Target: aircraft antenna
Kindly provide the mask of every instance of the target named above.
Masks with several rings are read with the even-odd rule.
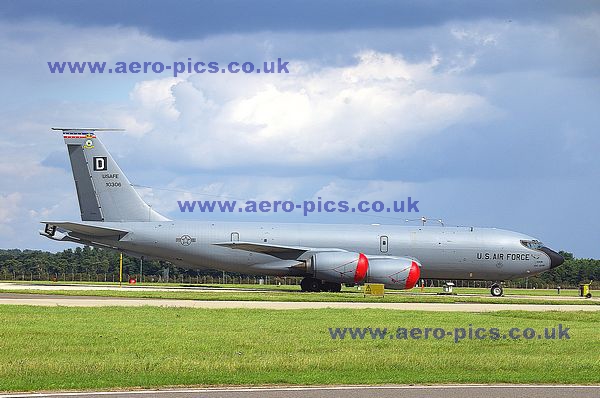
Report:
[[[430,219],[424,216],[421,217],[417,219],[405,219],[405,222],[411,222],[420,221],[422,224],[422,226],[426,226],[425,225]],[[434,219],[434,221],[438,222],[441,226],[445,226],[445,225],[442,219]]]

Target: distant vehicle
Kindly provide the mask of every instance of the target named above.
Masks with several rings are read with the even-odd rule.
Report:
[[[303,277],[301,287],[303,291],[340,291],[342,284],[381,283],[391,289],[412,289],[420,278],[451,280],[458,279],[494,281],[490,291],[493,296],[503,295],[501,281],[534,275],[561,265],[565,259],[535,238],[519,233],[493,228],[296,223],[189,221],[173,221],[160,214],[143,201],[95,133],[104,129],[60,128],[68,150],[78,198],[82,221],[43,221],[45,228],[39,233],[51,239],[117,250],[133,256],[165,260],[182,267],[201,269],[214,269],[248,274]]]

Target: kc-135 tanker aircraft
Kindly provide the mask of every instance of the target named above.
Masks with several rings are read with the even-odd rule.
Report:
[[[494,281],[490,291],[493,296],[503,295],[501,281],[533,275],[556,267],[563,263],[563,257],[534,238],[520,233],[491,228],[434,226],[367,225],[343,224],[187,221],[173,221],[158,213],[143,201],[95,133],[110,129],[53,128],[62,132],[70,160],[81,213],[81,221],[42,221],[45,227],[41,234],[51,239],[117,250],[138,257],[165,260],[182,267],[201,269],[214,269],[248,274],[303,277],[301,285],[303,291],[340,291],[342,284],[382,283],[389,289],[412,289],[419,279],[457,279]]]

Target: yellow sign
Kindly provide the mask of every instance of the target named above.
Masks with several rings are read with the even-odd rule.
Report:
[[[383,297],[385,288],[384,289],[384,284],[368,283],[367,282],[364,286],[364,296],[379,296]]]

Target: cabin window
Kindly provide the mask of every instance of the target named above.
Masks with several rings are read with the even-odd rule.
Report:
[[[526,247],[530,249],[534,249],[535,250],[540,249],[545,246],[544,245],[543,243],[537,240],[521,240],[521,244]]]

